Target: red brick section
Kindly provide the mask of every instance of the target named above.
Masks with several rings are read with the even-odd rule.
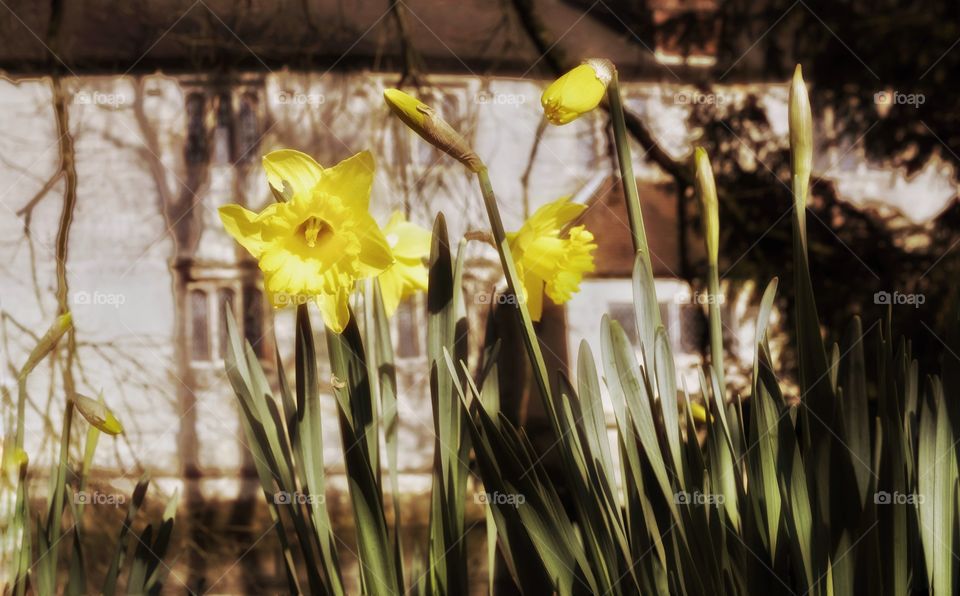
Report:
[[[611,176],[587,203],[587,209],[576,223],[585,225],[594,235],[598,247],[595,253],[596,270],[592,276],[598,278],[631,278],[633,263],[633,252],[627,212],[620,183]],[[671,183],[661,182],[638,181],[640,200],[655,275],[659,277],[677,277],[681,272],[678,217],[675,186]]]

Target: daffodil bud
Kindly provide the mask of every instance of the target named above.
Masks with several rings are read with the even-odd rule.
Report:
[[[695,152],[696,178],[696,188],[701,202],[705,239],[710,263],[715,265],[718,261],[719,237],[719,227],[718,202],[715,181],[708,155],[702,147],[696,147]]]
[[[25,379],[36,365],[41,361],[53,350],[60,339],[72,326],[72,314],[68,312],[60,315],[33,349],[19,374],[20,379]]]
[[[101,399],[100,401],[78,394],[73,394],[73,402],[77,409],[86,420],[90,424],[101,431],[111,435],[117,435],[123,432],[123,426]]]
[[[790,89],[789,104],[789,129],[792,163],[792,173],[794,177],[799,177],[804,181],[808,179],[812,170],[813,136],[812,114],[807,89],[803,80],[801,66],[797,64],[793,77]]]
[[[416,98],[397,89],[385,89],[384,94],[384,99],[393,112],[410,128],[432,145],[459,161],[473,172],[477,172],[484,168],[484,164],[460,133],[439,117],[433,109]]]
[[[6,474],[21,470],[21,468],[29,463],[29,455],[21,448],[15,447],[11,444],[5,445],[0,443],[0,448],[3,448],[4,450],[0,459],[0,474]]]
[[[589,59],[560,77],[548,86],[540,99],[546,118],[551,124],[558,125],[566,124],[595,109],[602,100],[613,77],[615,68],[611,61],[604,59]]]

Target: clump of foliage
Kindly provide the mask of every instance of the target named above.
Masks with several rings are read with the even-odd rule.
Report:
[[[908,340],[893,340],[889,318],[866,329],[855,319],[841,344],[824,345],[809,268],[806,217],[812,157],[812,123],[806,90],[798,69],[791,90],[790,122],[794,298],[800,401],[787,403],[772,365],[766,325],[776,304],[777,278],[769,283],[761,301],[750,395],[742,398],[725,387],[720,300],[710,300],[711,359],[700,376],[701,413],[686,387],[677,387],[677,371],[660,315],[623,119],[615,69],[605,82],[637,258],[633,278],[639,354],[618,322],[603,317],[600,362],[584,343],[577,358],[575,382],[562,375],[552,390],[485,165],[457,134],[422,103],[392,91],[387,101],[409,127],[476,173],[524,343],[555,440],[550,450],[560,458],[560,471],[549,474],[525,433],[500,413],[496,369],[498,345],[487,343],[475,375],[467,367],[461,290],[462,248],[452,257],[442,216],[435,223],[428,289],[430,389],[437,437],[426,571],[404,570],[396,476],[396,382],[388,326],[376,283],[366,287],[361,326],[353,315],[342,332],[326,332],[358,544],[363,593],[466,593],[464,510],[471,449],[486,493],[508,498],[486,498],[491,570],[495,541],[517,586],[526,594],[883,593],[955,593],[958,501],[957,443],[960,413],[950,396],[960,388],[956,366],[922,378]],[[282,548],[290,589],[329,594],[345,593],[335,537],[322,499],[276,500],[276,494],[323,495],[325,487],[316,356],[307,308],[297,311],[296,380],[293,388],[279,367],[279,406],[255,354],[231,326],[228,372],[243,409],[243,421]],[[706,154],[698,151],[696,167],[710,266],[709,292],[719,293],[717,259],[719,222],[713,177]],[[603,396],[608,394],[617,422],[612,442],[603,416]],[[380,460],[381,432],[386,442],[388,476]],[[393,499],[393,525],[387,522],[385,492]],[[562,88],[550,101],[565,106]],[[947,344],[958,347],[959,325]]]
[[[100,551],[108,553],[108,569],[101,583],[95,584],[88,574],[87,549],[93,546],[85,531],[84,512],[90,506],[102,504],[97,491],[88,488],[89,473],[101,433],[117,435],[123,432],[123,427],[102,399],[96,400],[74,392],[66,396],[58,458],[51,465],[45,515],[34,510],[28,491],[32,478],[28,455],[24,449],[25,417],[29,374],[56,348],[59,341],[72,328],[72,316],[67,313],[58,318],[33,349],[18,373],[18,393],[14,435],[5,437],[0,454],[0,581],[3,594],[56,594],[62,590],[66,594],[100,593],[110,595],[123,591],[133,594],[158,594],[170,569],[163,561],[170,543],[177,506],[176,496],[168,502],[159,523],[146,525],[138,534],[132,528],[150,486],[146,476],[135,485],[115,544]],[[78,468],[71,465],[69,456],[74,417],[78,411],[88,424],[82,459]],[[105,495],[113,505],[127,501],[124,495]],[[127,554],[133,548],[133,560],[127,565]]]

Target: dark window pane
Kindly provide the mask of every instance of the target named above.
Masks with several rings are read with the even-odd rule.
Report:
[[[227,350],[228,339],[226,319],[228,312],[235,317],[234,302],[234,291],[229,288],[222,288],[218,290],[219,313],[219,318],[218,322],[219,330],[219,355],[221,359],[225,358]]]
[[[217,95],[216,102],[216,126],[214,130],[213,145],[213,162],[219,164],[224,164],[230,162],[232,157],[233,116],[232,111],[231,95],[225,92]]]
[[[399,358],[413,358],[420,355],[420,346],[419,335],[420,331],[417,320],[416,300],[411,299],[407,299],[400,304],[396,314],[398,339],[397,354]]]
[[[208,318],[209,314],[207,294],[201,290],[191,290],[189,296],[191,319],[191,351],[192,359],[196,361],[207,361],[211,360],[210,349],[209,324]]]
[[[624,330],[632,345],[638,348],[640,343],[637,330],[636,319],[634,305],[628,302],[614,302],[609,304],[609,314],[611,318],[619,323]]]
[[[244,306],[243,321],[245,337],[251,344],[258,355],[264,358],[265,344],[263,340],[264,331],[263,326],[263,300],[261,291],[257,287],[251,286],[245,286],[243,290],[243,302]]]
[[[247,92],[241,99],[239,111],[237,133],[237,161],[246,162],[256,157],[260,137],[257,119],[257,112],[258,100],[256,94]]]
[[[664,327],[669,338],[673,335],[675,324],[672,311],[672,301],[666,302],[658,302],[661,320]]]
[[[191,164],[197,164],[205,162],[207,158],[207,137],[204,123],[205,111],[205,96],[200,93],[193,93],[188,96],[186,103],[187,135],[185,150],[185,160]]]
[[[688,304],[680,307],[681,326],[680,347],[680,351],[686,353],[698,353],[705,347],[708,341],[707,332],[707,319],[703,309],[699,304]]]

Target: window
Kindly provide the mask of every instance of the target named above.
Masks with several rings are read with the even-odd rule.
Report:
[[[213,149],[212,162],[218,164],[229,163],[232,158],[233,112],[230,92],[221,92],[216,97],[216,118],[213,136]]]
[[[608,309],[610,318],[618,322],[624,330],[632,345],[639,346],[640,342],[637,329],[635,309],[632,302],[610,302]]]
[[[424,326],[419,320],[423,316],[421,301],[415,296],[401,302],[394,317],[396,322],[397,349],[396,354],[398,358],[405,359],[416,358],[422,356],[420,334]]]
[[[257,157],[259,142],[260,138],[258,120],[258,96],[253,92],[247,92],[241,97],[236,132],[236,161],[240,163],[246,163]]]
[[[190,320],[191,356],[193,361],[207,361],[211,360],[209,326],[210,328],[208,298],[206,291],[195,289],[189,292],[189,299],[191,316]]]
[[[268,343],[265,339],[264,312],[265,308],[262,291],[257,287],[251,284],[246,284],[243,289],[243,329],[245,337],[253,347],[255,352],[262,358],[270,357]]]
[[[264,341],[263,301],[258,287],[241,287],[241,281],[233,279],[194,280],[188,286],[188,306],[189,310],[187,336],[190,342],[189,351],[192,363],[197,366],[219,365],[226,356],[229,344],[227,321],[228,314],[234,315],[239,331],[248,339],[258,355],[262,357],[267,355],[268,342]]]
[[[226,357],[228,338],[226,319],[229,313],[235,313],[234,304],[234,291],[230,288],[220,288],[218,291],[218,312],[219,342],[219,357],[222,359]]]
[[[581,338],[586,339],[595,355],[601,354],[601,318],[605,312],[621,325],[633,346],[639,350],[640,342],[636,324],[636,318],[631,280],[624,278],[610,279],[585,279],[581,285],[581,289],[567,304],[568,349],[570,354],[577,354]],[[682,280],[658,278],[655,282],[661,319],[675,357],[678,361],[699,359],[704,350],[706,324],[702,305],[692,303],[690,285]]]
[[[206,103],[205,96],[201,93],[191,93],[188,97],[186,102],[187,136],[185,147],[185,159],[188,164],[197,164],[204,163],[208,158],[207,135],[205,125],[205,115]]]

